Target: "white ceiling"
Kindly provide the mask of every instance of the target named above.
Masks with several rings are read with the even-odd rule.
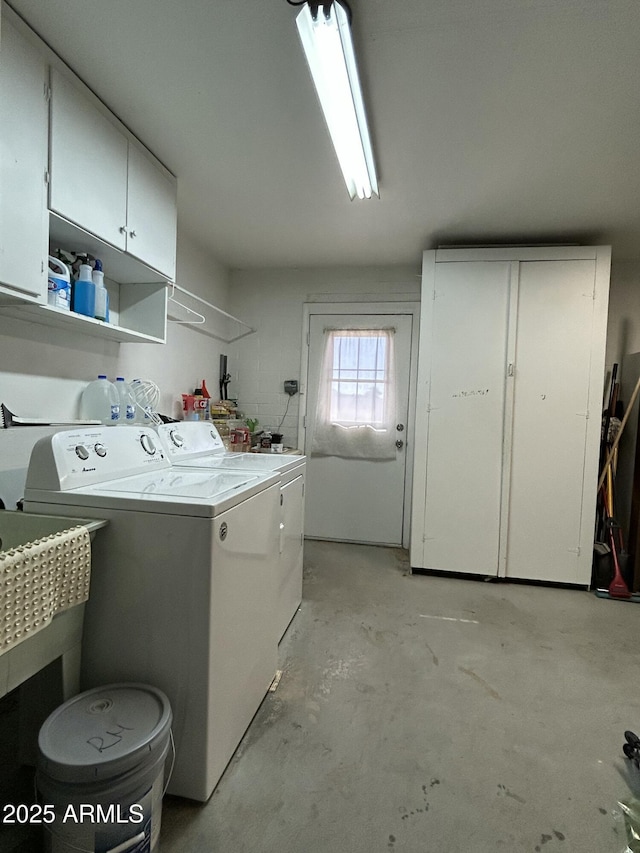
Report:
[[[282,0],[13,0],[9,2],[179,178],[179,223],[223,263],[234,268],[289,266],[419,263],[422,249],[450,243],[610,242],[616,259],[640,259],[640,3],[636,0],[352,0],[353,27],[380,178],[380,199],[349,202],[299,44],[295,24],[296,9]]]

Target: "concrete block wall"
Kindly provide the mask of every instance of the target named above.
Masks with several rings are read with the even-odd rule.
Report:
[[[299,447],[303,439],[298,434],[299,394],[289,399],[283,388],[284,379],[297,379],[300,384],[305,378],[300,375],[303,343],[303,312],[305,302],[376,302],[403,299],[420,299],[420,268],[418,264],[375,268],[332,267],[301,269],[234,270],[231,275],[229,295],[229,311],[256,328],[256,332],[234,344],[230,352],[229,369],[232,375],[229,395],[238,397],[240,409],[249,417],[258,417],[261,427],[275,428],[281,423],[285,445]]]
[[[138,377],[154,380],[161,390],[159,411],[172,416],[179,416],[182,393],[193,389],[194,383],[204,378],[215,388],[219,372],[219,355],[223,346],[220,341],[201,333],[198,327],[168,324],[167,344],[117,343],[75,331],[71,332],[3,315],[0,309],[0,399],[17,415],[61,419],[77,418],[80,395],[86,384],[100,373],[106,373],[111,378],[121,375],[128,379]],[[177,282],[226,310],[228,271],[184,235],[178,234]],[[37,439],[51,430],[31,427],[0,431],[0,498],[11,510],[22,495],[31,448]]]

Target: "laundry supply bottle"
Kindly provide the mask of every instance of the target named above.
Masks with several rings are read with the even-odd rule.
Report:
[[[78,277],[73,285],[72,294],[72,310],[77,313],[93,318],[95,313],[95,295],[96,287],[92,278],[92,266],[89,264],[81,264]]]
[[[203,406],[203,416],[205,420],[210,420],[211,416],[210,407],[210,394],[207,389],[205,380],[203,378],[201,385],[202,395],[204,399]]]
[[[196,416],[195,420],[205,420],[205,407],[208,407],[208,399],[204,398],[202,386],[197,386],[194,391],[194,400],[193,405]]]
[[[97,379],[89,383],[82,393],[80,408],[80,417],[88,419],[97,420],[106,425],[117,425],[119,421],[119,396],[116,387],[107,379],[106,375],[100,374]]]
[[[104,274],[101,260],[96,259],[94,268],[92,272],[92,279],[95,286],[95,295],[94,318],[105,322],[109,322],[109,295],[104,283]]]
[[[53,256],[48,256],[48,304],[66,311],[70,311],[71,293],[71,274],[68,266]]]
[[[136,409],[135,400],[130,387],[126,382],[124,377],[117,377],[115,386],[118,393],[119,403],[119,424],[134,425],[136,421]]]

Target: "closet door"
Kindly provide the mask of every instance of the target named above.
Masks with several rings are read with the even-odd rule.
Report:
[[[588,410],[593,418],[599,418],[601,400],[589,400],[595,285],[595,260],[568,260],[564,261],[527,261],[520,264],[515,365],[515,380],[506,567],[507,577],[582,584],[590,582],[591,554],[580,554],[582,524],[593,526],[592,513],[583,514],[583,491]]]
[[[453,262],[435,264],[433,292],[423,292],[424,323],[421,333],[427,336],[428,345],[421,353],[420,373],[429,381],[426,476],[421,562],[412,554],[412,565],[423,568],[489,575],[498,574],[503,444],[510,276],[510,263]]]

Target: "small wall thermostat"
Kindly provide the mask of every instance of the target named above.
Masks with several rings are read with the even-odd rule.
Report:
[[[284,391],[291,396],[295,395],[298,391],[298,380],[284,380]]]

